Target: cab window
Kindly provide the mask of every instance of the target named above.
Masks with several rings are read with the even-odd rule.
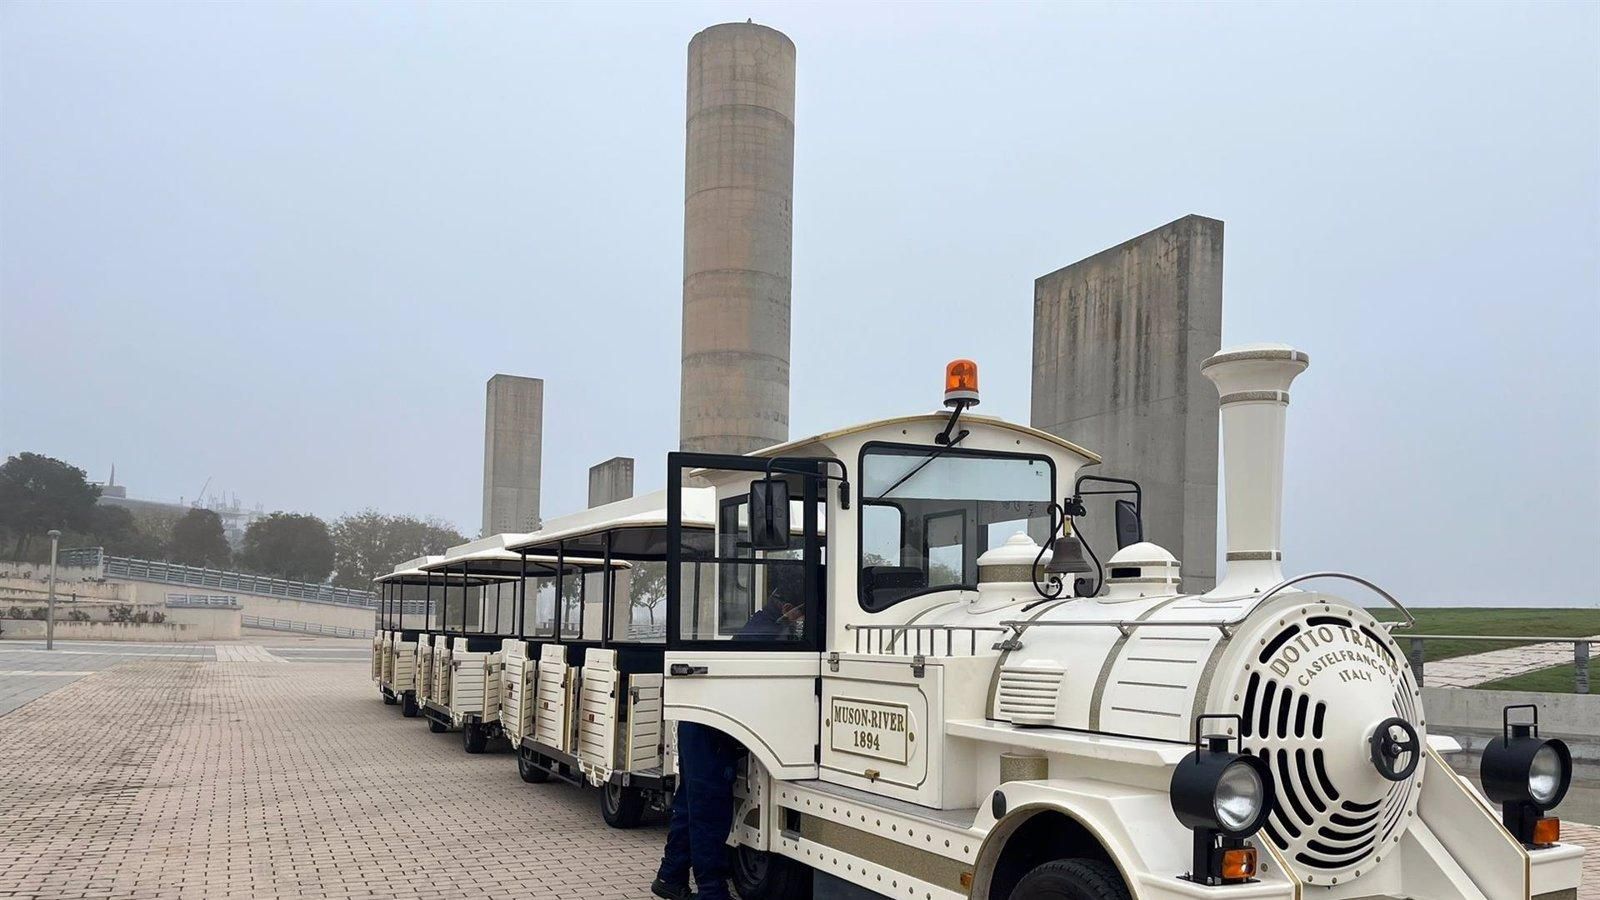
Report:
[[[978,556],[1017,533],[1047,528],[1049,505],[1054,494],[1054,466],[1047,457],[967,451],[956,448],[882,444],[870,444],[862,450],[861,471],[859,603],[866,611],[879,612],[907,598],[935,591],[976,587]]]

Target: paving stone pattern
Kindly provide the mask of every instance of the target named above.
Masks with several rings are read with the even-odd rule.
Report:
[[[595,792],[560,784],[524,785],[508,752],[467,756],[457,734],[431,735],[422,718],[407,720],[381,701],[366,676],[366,659],[348,643],[301,640],[219,655],[209,645],[106,651],[110,645],[81,645],[74,654],[0,643],[0,703],[7,684],[32,678],[54,687],[9,712],[0,704],[0,898],[128,898],[440,898],[445,897],[644,898],[664,836],[660,823],[624,833],[601,823]],[[1600,900],[1600,853],[1590,853],[1578,900]],[[1600,848],[1600,828],[1566,822],[1566,839]]]
[[[625,833],[605,827],[595,792],[558,784],[528,785],[520,781],[510,752],[465,755],[458,734],[430,734],[423,719],[407,719],[380,701],[362,662],[213,661],[174,654],[168,658],[130,657],[0,716],[0,898],[340,898],[429,897],[644,898],[665,833],[660,824]],[[0,663],[7,670],[29,667],[6,655]]]
[[[1578,892],[1578,900],[1600,900],[1600,827],[1562,821],[1563,840],[1581,845],[1587,848],[1583,863],[1581,882]]]

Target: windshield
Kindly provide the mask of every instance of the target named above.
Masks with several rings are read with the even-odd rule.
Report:
[[[956,449],[870,445],[863,453],[861,469],[861,548],[858,597],[864,610],[877,612],[911,596],[937,590],[976,586],[978,556],[1018,532],[1041,534],[1048,530],[1048,507],[1054,492],[1054,467],[1045,457],[1001,455]]]

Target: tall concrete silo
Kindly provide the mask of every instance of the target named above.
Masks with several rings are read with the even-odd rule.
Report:
[[[680,446],[687,451],[743,453],[788,439],[795,69],[795,48],[788,36],[762,25],[734,22],[705,29],[690,41],[688,56],[686,183]]]

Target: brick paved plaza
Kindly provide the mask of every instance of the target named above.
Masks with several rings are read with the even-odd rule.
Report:
[[[423,719],[403,719],[396,706],[384,706],[367,676],[366,642],[272,638],[235,645],[165,645],[59,644],[54,654],[31,642],[0,642],[0,898],[349,898],[430,897],[644,898],[665,832],[660,825],[622,833],[602,824],[595,793],[560,784],[524,785],[509,751],[467,756],[457,734],[431,735]]]
[[[467,756],[457,734],[432,735],[421,718],[408,720],[381,701],[369,680],[366,642],[270,637],[235,644],[191,645],[61,643],[49,654],[34,642],[0,641],[0,898],[358,898],[425,897],[648,898],[647,886],[665,833],[660,824],[625,833],[603,826],[594,793],[561,784],[527,785],[520,781],[510,752]],[[1592,854],[1581,900],[1600,900],[1600,854]],[[1600,831],[1567,825],[1569,839],[1600,846]]]

